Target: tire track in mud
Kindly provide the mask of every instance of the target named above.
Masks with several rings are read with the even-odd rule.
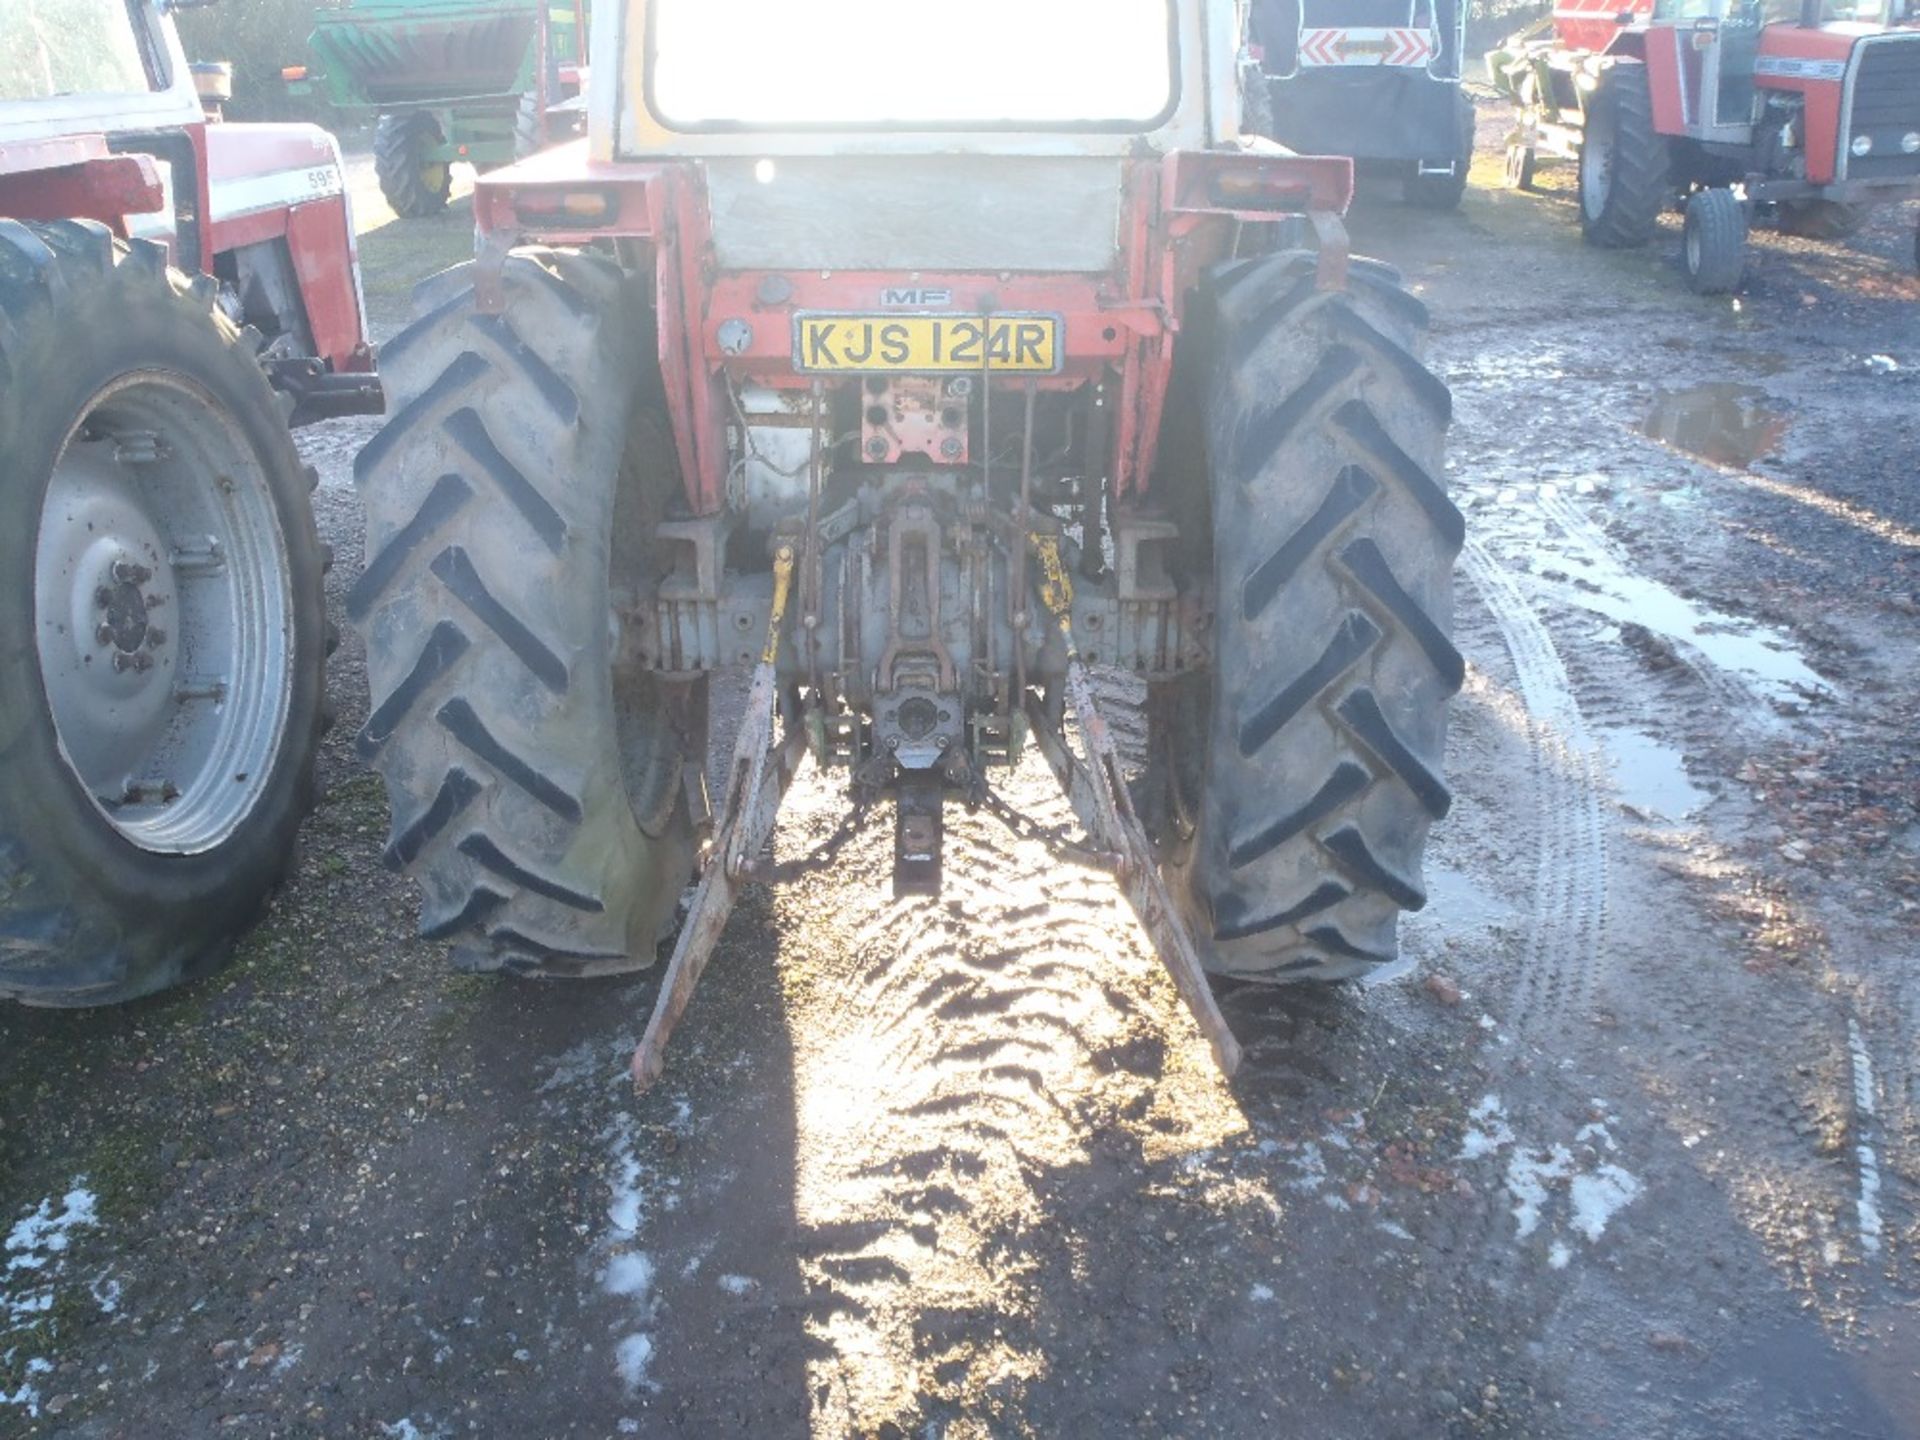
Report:
[[[1648,952],[1637,946],[1611,957],[1607,925],[1610,819],[1603,785],[1607,755],[1588,721],[1573,678],[1530,594],[1622,624],[1621,597],[1640,592],[1674,603],[1675,616],[1650,616],[1648,628],[1670,640],[1696,695],[1632,695],[1633,679],[1605,654],[1584,657],[1608,714],[1668,737],[1698,708],[1744,731],[1743,717],[1774,727],[1772,704],[1827,687],[1778,633],[1715,613],[1644,577],[1578,505],[1549,485],[1526,512],[1538,525],[1494,528],[1497,541],[1529,546],[1528,574],[1507,568],[1479,535],[1470,539],[1462,563],[1512,656],[1533,752],[1534,810],[1541,834],[1534,921],[1511,1002],[1513,1030],[1536,1043],[1566,1033],[1569,1021],[1621,1004],[1655,1027],[1636,1069],[1655,1112],[1728,1188],[1735,1217],[1760,1243],[1777,1273],[1835,1322],[1861,1293],[1854,1261],[1875,1259],[1882,1176],[1871,1088],[1857,1079],[1872,1066],[1844,998],[1711,961],[1716,945],[1675,933]],[[1676,855],[1701,887],[1726,889],[1751,883],[1750,870],[1702,833]],[[1687,1015],[1705,1009],[1743,1015],[1750,1042],[1734,1055],[1708,1047]],[[1601,594],[1537,573],[1560,567],[1612,589]],[[1620,993],[1598,1005],[1600,983],[1620,967]],[[1800,963],[1828,969],[1822,944]],[[1675,1266],[1676,1285],[1696,1267],[1685,1260]]]
[[[1047,1234],[1049,1178],[1088,1165],[1107,1126],[1165,1126],[1201,1146],[1240,1122],[1199,1041],[1108,876],[1061,866],[1038,843],[1013,838],[990,820],[949,812],[944,895],[937,901],[890,898],[891,817],[877,814],[832,872],[778,893],[783,982],[792,1037],[798,1150],[794,1195],[801,1269],[812,1297],[808,1386],[816,1433],[871,1434],[889,1425],[913,1432],[945,1415],[985,1416],[990,1433],[1025,1433],[1020,1397],[1049,1370],[1045,1342],[1036,1330],[1041,1272],[1057,1259],[1033,1238]],[[795,858],[836,823],[843,803],[833,782],[812,773],[794,786],[775,846]],[[1048,825],[1068,818],[1047,774],[1031,762],[1002,788],[1010,802]]]
[[[1534,908],[1521,968],[1511,993],[1509,1023],[1517,1033],[1548,1040],[1590,1009],[1604,962],[1608,875],[1608,833],[1601,806],[1599,757],[1558,649],[1514,577],[1471,533],[1462,554],[1463,568],[1498,629],[1513,665],[1526,716],[1534,815],[1539,837],[1534,884]]]

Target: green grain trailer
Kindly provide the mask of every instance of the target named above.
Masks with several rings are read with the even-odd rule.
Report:
[[[448,202],[451,164],[465,160],[484,170],[537,148],[559,129],[577,123],[571,112],[550,113],[580,93],[586,50],[586,0],[544,5],[532,0],[339,0],[316,8],[308,66],[288,72],[294,93],[320,93],[345,115],[377,118],[374,152],[382,191],[398,215],[417,218],[438,212]]]

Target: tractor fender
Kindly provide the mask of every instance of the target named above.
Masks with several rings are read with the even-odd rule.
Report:
[[[325,130],[310,124],[209,125],[206,133],[211,251],[217,257],[228,257],[250,306],[247,319],[269,333],[301,336],[302,348],[338,372],[372,369],[345,173],[337,141]]]

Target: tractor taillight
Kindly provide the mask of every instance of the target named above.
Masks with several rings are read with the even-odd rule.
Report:
[[[523,220],[567,221],[579,224],[596,225],[611,220],[617,209],[616,197],[608,190],[584,190],[554,191],[531,190],[513,194],[512,204],[515,215]]]

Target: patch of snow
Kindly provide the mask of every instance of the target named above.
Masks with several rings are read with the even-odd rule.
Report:
[[[1593,1122],[1581,1127],[1575,1134],[1575,1142],[1592,1144],[1596,1140],[1610,1150],[1616,1147],[1607,1124],[1600,1122]]]
[[[1324,1156],[1316,1143],[1310,1141],[1303,1144],[1295,1155],[1289,1156],[1289,1162],[1297,1172],[1296,1177],[1286,1182],[1289,1188],[1309,1193],[1319,1190],[1328,1177]]]
[[[1617,1165],[1602,1164],[1593,1173],[1572,1176],[1569,1190],[1573,1225],[1591,1244],[1598,1241],[1612,1218],[1642,1193],[1643,1186],[1639,1179]]]
[[[1859,1171],[1856,1213],[1862,1248],[1870,1254],[1880,1250],[1883,1222],[1877,1203],[1881,1183],[1876,1151],[1873,1142],[1873,1121],[1876,1114],[1875,1085],[1871,1057],[1857,1020],[1849,1016],[1848,1032],[1853,1083],[1856,1138],[1855,1150]]]
[[[1511,1200],[1517,1239],[1526,1239],[1547,1224],[1550,1237],[1547,1256],[1550,1267],[1563,1270],[1576,1253],[1561,1231],[1563,1225],[1592,1244],[1598,1243],[1614,1217],[1644,1192],[1642,1180],[1604,1156],[1619,1148],[1609,1126],[1618,1121],[1598,1098],[1590,1103],[1605,1120],[1587,1122],[1576,1129],[1572,1143],[1521,1143],[1498,1097],[1488,1094],[1469,1112],[1473,1126],[1464,1138],[1459,1158],[1472,1161],[1510,1148],[1503,1184]],[[1554,1198],[1564,1192],[1564,1206]]]
[[[30,1326],[53,1310],[56,1292],[64,1281],[72,1247],[80,1232],[99,1227],[97,1195],[86,1187],[84,1175],[75,1179],[66,1195],[42,1200],[13,1224],[4,1241],[5,1262],[0,1267],[0,1333]],[[54,1370],[54,1360],[32,1356],[25,1361],[22,1382],[11,1392],[0,1390],[0,1406],[25,1409],[31,1419],[40,1416],[42,1396],[33,1380]],[[102,1311],[111,1314],[117,1309],[120,1288],[103,1273],[89,1288]]]
[[[1468,1113],[1472,1126],[1463,1138],[1459,1158],[1463,1160],[1476,1159],[1512,1144],[1516,1138],[1506,1118],[1504,1104],[1497,1095],[1487,1094]]]
[[[117,1313],[122,1292],[121,1283],[112,1277],[110,1271],[104,1271],[90,1283],[89,1289],[96,1303],[105,1314],[112,1315]]]
[[[717,1283],[721,1289],[734,1296],[746,1296],[759,1288],[759,1282],[750,1277],[734,1274],[727,1274],[719,1277]]]
[[[640,1252],[627,1252],[614,1255],[608,1262],[602,1274],[602,1287],[607,1293],[645,1301],[651,1291],[655,1270],[653,1262],[647,1254]]]
[[[619,1342],[615,1355],[617,1371],[630,1392],[638,1390],[647,1384],[649,1366],[654,1352],[651,1337],[643,1332],[629,1335]]]
[[[641,1167],[635,1148],[632,1122],[623,1116],[616,1125],[613,1137],[607,1218],[614,1232],[622,1238],[631,1238],[638,1230],[644,1217],[645,1197],[641,1187]]]
[[[304,1353],[304,1346],[298,1343],[285,1345],[279,1356],[273,1363],[272,1372],[276,1377],[285,1375],[298,1364]]]
[[[14,1225],[5,1242],[8,1271],[43,1268],[51,1258],[68,1250],[73,1232],[79,1227],[97,1227],[97,1196],[76,1180],[74,1187],[62,1199],[57,1213],[52,1199],[42,1200],[37,1207]]]
[[[1273,1301],[1275,1297],[1275,1292],[1271,1287],[1263,1283],[1254,1283],[1249,1290],[1249,1299],[1256,1303],[1265,1303]]]
[[[389,1440],[443,1440],[449,1432],[429,1417],[424,1420],[424,1430],[409,1417],[381,1425],[382,1434]]]
[[[1387,1220],[1378,1220],[1375,1228],[1392,1237],[1404,1241],[1411,1242],[1414,1237],[1405,1227],[1393,1221]]]
[[[1514,1202],[1513,1210],[1519,1239],[1531,1235],[1538,1227],[1552,1182],[1565,1179],[1571,1172],[1574,1157],[1566,1147],[1557,1144],[1542,1150],[1528,1148],[1517,1150],[1508,1163],[1506,1186]]]

